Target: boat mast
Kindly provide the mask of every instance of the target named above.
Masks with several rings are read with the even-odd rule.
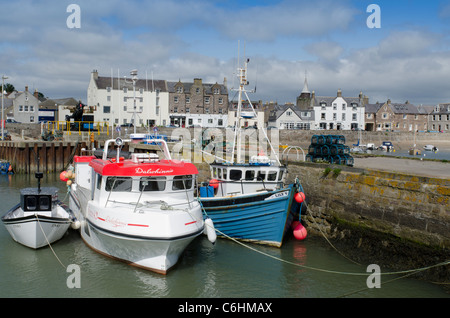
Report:
[[[251,109],[256,119],[257,118],[257,114],[245,89],[244,86],[248,85],[247,74],[248,64],[250,59],[246,58],[244,63],[244,67],[239,67],[239,55],[238,57],[238,71],[237,75],[239,79],[238,99],[237,112],[237,119],[235,122],[235,130],[233,143],[232,154],[232,163],[234,163],[234,156],[236,141],[237,143],[237,147],[236,163],[241,163],[241,153],[242,149],[241,140],[241,111],[244,94],[248,101]],[[272,152],[275,156],[278,165],[281,164],[277,154],[274,149],[263,126],[261,128],[263,132],[264,136],[268,143]]]

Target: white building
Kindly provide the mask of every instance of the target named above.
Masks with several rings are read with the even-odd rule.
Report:
[[[26,86],[25,91],[16,93],[13,100],[13,114],[15,120],[22,123],[37,123],[39,120],[39,104],[40,102],[38,98],[37,91],[33,94],[28,90],[28,86]]]
[[[137,126],[166,126],[169,122],[169,110],[168,106],[169,96],[166,81],[162,80],[142,79],[137,79],[135,87],[135,96],[133,90],[133,85],[131,77],[123,78],[110,76],[106,77],[99,76],[97,70],[92,71],[87,93],[87,102],[88,106],[95,106],[94,117],[94,121],[105,121],[110,123],[110,125],[119,125],[131,123]],[[134,97],[136,97],[136,104],[134,104]]]
[[[315,96],[313,94],[311,103],[314,111],[315,127],[310,129],[350,130],[364,129],[365,108],[364,106],[366,102],[361,92],[359,97],[342,97],[342,91],[339,89],[336,97]]]
[[[268,126],[272,127],[276,127],[278,129],[296,129],[307,130],[314,129],[315,125],[314,120],[314,113],[312,110],[304,109],[299,109],[299,107],[293,104],[287,104],[283,105],[275,105],[273,110],[271,112],[269,118]]]

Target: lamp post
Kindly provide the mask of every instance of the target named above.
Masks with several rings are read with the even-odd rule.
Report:
[[[4,117],[4,80],[7,79],[8,79],[8,77],[3,75],[2,78],[2,92],[1,90],[2,96],[2,101],[1,105],[2,109],[1,126],[2,124],[1,133],[1,140],[4,140],[4,128],[5,124]]]

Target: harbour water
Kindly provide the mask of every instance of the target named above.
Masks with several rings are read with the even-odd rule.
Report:
[[[448,290],[441,285],[417,280],[412,277],[403,278],[399,275],[383,275],[383,267],[379,288],[367,288],[368,264],[358,265],[346,259],[330,246],[325,239],[319,236],[312,236],[303,241],[297,241],[291,235],[281,249],[250,244],[241,244],[225,239],[218,239],[214,246],[202,234],[187,249],[177,265],[165,276],[132,267],[96,253],[85,245],[76,231],[72,230],[60,241],[39,250],[33,250],[22,246],[12,240],[4,226],[0,224],[0,297],[46,298],[51,297],[93,297],[112,298],[116,297],[179,298],[331,298],[339,297],[436,298],[450,298]],[[34,176],[22,175],[0,175],[0,211],[2,215],[18,201],[20,188],[36,185]],[[57,174],[45,175],[42,181],[43,186],[58,186],[60,199],[67,202],[65,183],[59,181]],[[79,268],[79,286],[74,286],[69,283],[74,272],[67,269],[72,263]]]

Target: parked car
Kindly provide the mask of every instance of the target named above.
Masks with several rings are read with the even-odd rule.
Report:
[[[122,124],[119,126],[126,128],[130,128],[134,127],[133,123],[124,123],[126,124]]]
[[[6,123],[21,123],[12,118],[8,118],[7,120],[6,118]]]

